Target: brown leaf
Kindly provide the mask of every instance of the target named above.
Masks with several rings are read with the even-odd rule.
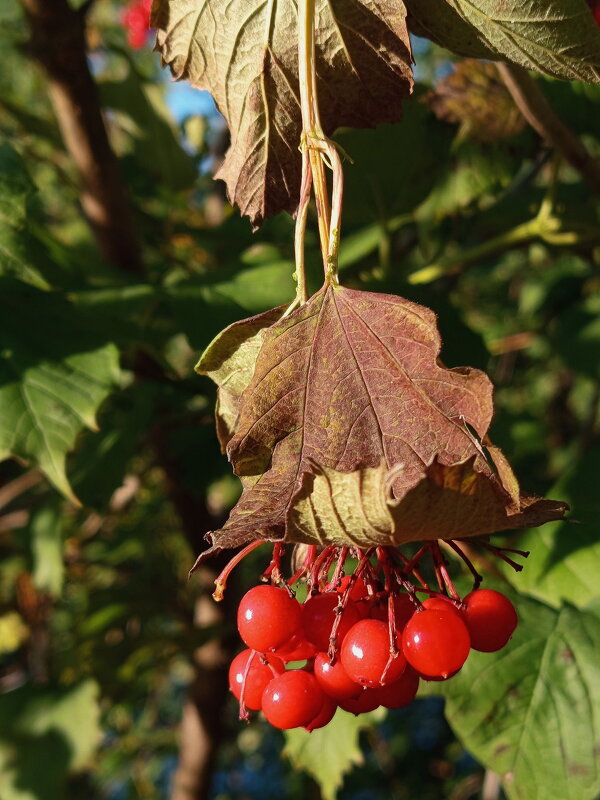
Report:
[[[471,59],[467,59],[456,64],[452,73],[438,83],[426,99],[436,116],[449,122],[461,124],[461,134],[485,142],[491,142],[510,137],[524,129],[526,123],[500,76],[494,64]]]
[[[237,419],[241,395],[250,383],[263,340],[265,330],[280,319],[285,310],[285,305],[231,324],[217,335],[205,350],[195,368],[197,373],[209,376],[218,386],[216,407],[215,411],[217,433],[223,454],[233,434]]]
[[[304,306],[266,331],[252,380],[242,396],[236,430],[226,450],[237,474],[252,478],[222,531],[212,537],[219,548],[239,545],[254,538],[287,539],[286,522],[289,507],[314,465],[347,474],[360,468],[403,465],[395,473],[392,490],[398,499],[421,480],[426,467],[435,457],[440,465],[451,466],[471,458],[479,474],[495,476],[469,426],[483,439],[490,423],[492,412],[491,383],[483,373],[468,368],[446,369],[439,362],[440,339],[431,310],[395,296],[328,287],[313,296]]]
[[[291,0],[267,3],[257,0],[154,0],[152,24],[157,30],[157,46],[176,79],[188,79],[194,87],[210,91],[229,125],[232,143],[218,176],[226,181],[230,198],[257,227],[264,218],[282,210],[295,211],[300,189],[300,120],[297,51],[297,4]],[[326,135],[341,126],[372,127],[381,122],[395,122],[401,117],[401,102],[412,90],[411,53],[402,0],[316,0],[316,65],[321,116]]]
[[[562,519],[568,507],[565,503],[525,496],[520,498],[518,507],[514,508],[510,497],[496,479],[475,469],[476,458],[472,457],[462,463],[443,465],[436,459],[424,469],[419,480],[400,497],[393,498],[390,488],[399,466],[389,471],[383,462],[379,467],[360,469],[348,474],[314,466],[313,474],[304,474],[301,488],[296,494],[288,512],[286,535],[290,540],[319,545],[327,543],[354,544],[363,548],[379,545],[401,545],[407,542],[437,539],[461,539],[490,534],[500,531],[540,525],[546,522]]]

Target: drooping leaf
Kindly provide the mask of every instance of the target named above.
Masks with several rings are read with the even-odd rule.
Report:
[[[566,605],[559,611],[521,595],[513,595],[500,587],[516,605],[520,621],[513,638],[503,650],[492,654],[472,652],[461,672],[448,682],[429,687],[432,693],[445,695],[448,721],[467,749],[484,765],[499,773],[510,800],[593,800],[600,791],[600,773],[597,756],[598,741],[597,732],[600,728],[600,663],[597,656],[600,645],[600,619],[592,613],[584,613]]]
[[[475,471],[472,459],[446,467],[435,461],[423,468],[423,477],[400,497],[393,498],[391,489],[395,476],[403,471],[401,466],[390,471],[382,464],[376,468],[367,468],[345,473],[315,466],[313,472],[304,474],[300,490],[296,493],[287,515],[286,534],[292,540],[315,544],[352,542],[362,548],[377,544],[399,546],[407,542],[434,539],[459,539],[488,534],[512,528],[535,526],[563,516],[566,507],[564,503],[522,496],[517,507],[512,507],[509,493],[500,481],[491,480],[487,474]]]
[[[519,513],[527,501],[519,498],[512,476],[498,454],[491,465],[469,427],[483,440],[492,415],[491,383],[481,371],[465,368],[445,369],[437,360],[441,345],[433,311],[398,297],[327,286],[296,311],[262,333],[263,343],[254,366],[255,348],[248,369],[254,365],[252,378],[242,395],[234,434],[226,451],[246,488],[223,529],[212,535],[215,548],[232,547],[257,538],[296,540],[289,513],[316,467],[349,474],[361,468],[381,467],[380,479],[368,482],[369,497],[361,500],[376,511],[377,528],[388,512],[382,496],[383,466],[394,473],[385,488],[398,502],[421,482],[435,458],[441,470],[471,460],[472,475],[465,479],[458,494],[468,495],[479,479],[498,484],[506,514]],[[416,504],[430,501],[429,491],[440,491],[428,486],[424,499],[417,493]],[[454,476],[440,479],[453,491]],[[496,515],[494,529],[500,528]]]
[[[600,33],[586,0],[535,0],[525,3],[520,0],[406,0],[411,30],[461,55],[514,62],[528,69],[566,80],[579,80],[595,83],[600,82]]]
[[[216,337],[206,349],[196,367],[196,372],[210,376],[219,386],[215,413],[218,437],[224,453],[233,434],[238,415],[241,395],[251,381],[266,329],[281,318],[285,307],[279,307],[245,320],[233,323]]]
[[[240,0],[228,4],[215,0],[154,0],[152,24],[157,30],[157,46],[176,79],[187,79],[196,87],[209,90],[227,120],[231,134],[231,146],[218,176],[227,182],[230,197],[256,226],[266,217],[282,210],[293,211],[297,205],[300,182],[300,145],[301,121],[299,101],[297,43],[297,6],[292,0],[276,3]],[[405,21],[405,9],[401,0],[318,0],[316,4],[316,66],[319,100],[324,131],[329,134],[339,126],[370,127],[385,121],[392,122],[400,119],[402,98],[410,93],[412,85],[410,48]]]
[[[100,404],[116,384],[118,377],[118,354],[115,347],[96,333],[91,333],[75,307],[58,293],[48,293],[7,280],[0,289],[0,407],[0,459],[13,456],[38,465],[56,487],[68,497],[74,498],[65,471],[65,458],[83,427],[96,428],[95,413]]]
[[[371,725],[376,719],[376,714],[353,715],[338,709],[333,719],[325,728],[321,728],[309,733],[303,729],[286,730],[286,744],[283,754],[289,758],[295,768],[307,771],[318,783],[322,793],[323,800],[335,800],[337,793],[343,782],[345,774],[363,763],[364,759],[359,744],[360,731]]]

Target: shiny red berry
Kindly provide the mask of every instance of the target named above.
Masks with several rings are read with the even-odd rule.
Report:
[[[333,718],[337,710],[338,706],[336,702],[332,698],[325,694],[323,698],[323,703],[321,709],[314,719],[304,726],[307,731],[311,732],[319,728],[325,727]]]
[[[323,691],[331,697],[337,700],[343,700],[355,697],[362,691],[362,687],[348,676],[339,658],[331,665],[328,655],[322,652],[317,654],[314,663],[314,674],[316,679]]]
[[[465,621],[471,637],[471,646],[478,651],[491,652],[499,650],[504,647],[512,635],[518,624],[518,616],[513,604],[501,593],[494,590],[484,589],[477,589],[464,598],[465,610]]]
[[[281,646],[290,639],[295,632],[301,628],[301,606],[296,600],[290,597],[286,590],[270,585],[261,585],[250,589],[243,597],[238,608],[237,623],[240,636],[249,648],[262,652],[271,651]]]
[[[363,713],[367,713],[374,710],[379,707],[380,703],[378,689],[371,687],[364,687],[356,698],[350,698],[338,701],[339,707],[348,712],[357,716]]]
[[[349,597],[351,600],[358,601],[368,596],[368,590],[366,584],[362,578],[357,578],[349,593]],[[339,585],[336,590],[340,594],[344,593],[350,582],[352,576],[347,575],[342,577]]]
[[[264,663],[263,657],[255,651],[247,649],[237,655],[231,663],[229,670],[229,686],[236,699],[240,700],[243,692],[243,703],[249,710],[260,710],[263,692],[266,686],[273,678],[275,673],[283,673],[285,668],[283,662],[275,656],[268,656],[268,664]]]
[[[294,661],[303,661],[315,657],[318,651],[316,647],[304,637],[302,631],[296,631],[291,638],[282,645],[274,650],[273,653],[286,663]]]
[[[324,695],[313,675],[303,670],[289,670],[271,680],[264,690],[262,697],[262,709],[268,722],[278,729],[290,729],[309,725],[321,711],[324,703]]]
[[[383,683],[390,683],[397,679],[402,673],[407,663],[401,651],[397,652],[390,662],[390,641],[388,624],[382,621],[373,619],[365,619],[358,622],[348,631],[342,644],[340,659],[345,671],[351,679],[358,683],[370,686],[377,686]]]
[[[395,709],[409,705],[415,697],[417,693],[419,684],[419,677],[416,671],[408,664],[401,677],[391,684],[373,689],[379,701],[379,704],[389,709]]]
[[[453,612],[457,614],[464,620],[464,611],[448,598],[437,596],[433,596],[424,600],[422,604],[425,609],[432,610],[440,610]]]
[[[310,597],[302,606],[302,621],[305,637],[321,651],[327,651],[330,645],[331,632],[337,616],[336,609],[340,601],[340,595],[336,592],[327,592]],[[360,617],[352,602],[348,602],[347,606],[341,611],[340,619],[336,634],[336,647],[338,647],[349,629],[358,621]]]
[[[461,667],[469,654],[470,646],[470,637],[466,626],[459,616],[451,611],[432,609],[416,612],[406,626],[402,636],[402,648],[407,661],[419,672],[426,676],[446,678]]]

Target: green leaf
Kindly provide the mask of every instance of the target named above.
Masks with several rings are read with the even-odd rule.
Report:
[[[100,404],[118,381],[118,354],[114,345],[106,343],[105,337],[90,333],[85,322],[74,306],[58,293],[48,293],[10,281],[4,281],[0,293],[0,405],[2,409],[0,420],[0,459],[13,456],[39,465],[49,479],[66,496],[75,500],[65,472],[66,453],[73,447],[77,434],[85,427],[96,428],[95,414]]]
[[[66,788],[66,778],[71,771],[83,768],[91,757],[100,741],[98,686],[94,681],[89,680],[69,688],[54,689],[26,686],[0,696],[0,797],[4,800],[64,800]]]
[[[520,621],[512,640],[503,650],[491,654],[472,652],[461,672],[446,683],[433,686],[431,693],[442,693],[446,699],[446,712],[448,721],[467,749],[488,768],[499,773],[510,800],[595,800],[600,790],[600,770],[597,757],[597,732],[600,728],[600,621],[597,616],[566,606],[558,611],[528,598],[510,595],[518,610]]]
[[[183,149],[178,141],[168,110],[164,103],[162,87],[142,80],[130,63],[129,70],[125,78],[120,81],[100,81],[100,90],[103,103],[116,113],[117,122],[131,137],[134,156],[144,173],[153,178],[159,185],[176,191],[192,187],[196,182],[198,173],[194,161]]]
[[[295,729],[285,732],[286,742],[283,754],[289,758],[294,768],[304,770],[314,777],[321,789],[323,800],[335,800],[338,790],[342,785],[345,775],[355,767],[361,765],[364,760],[359,743],[360,732],[374,723],[378,715],[364,714],[358,717],[338,709],[332,721],[324,728],[318,729],[310,733],[302,729]]]
[[[415,218],[420,223],[437,223],[444,217],[465,209],[472,205],[481,205],[510,184],[520,163],[502,143],[484,144],[464,139],[453,148],[452,158],[442,166],[432,191],[415,211]]]
[[[568,501],[572,510],[571,519],[546,525],[539,531],[531,531],[520,534],[517,547],[530,551],[523,572],[517,575],[507,566],[504,574],[516,587],[549,604],[558,606],[564,601],[583,607],[600,595],[598,576],[600,572],[600,542],[597,535],[598,529],[598,472],[600,461],[600,445],[596,444],[585,451],[581,458],[573,461],[569,468],[553,488],[552,492]]]
[[[40,288],[47,288],[48,284],[43,276],[44,268],[48,266],[49,256],[44,246],[30,231],[30,217],[36,190],[22,159],[8,144],[4,143],[0,145],[0,275],[17,278]]]
[[[99,431],[84,431],[78,440],[76,451],[69,463],[69,473],[74,492],[85,506],[104,509],[113,494],[123,483],[129,463],[139,450],[152,423],[156,409],[158,390],[156,384],[148,381],[140,381],[113,396],[103,409]]]
[[[511,61],[532,70],[566,80],[579,80],[595,83],[600,82],[600,31],[585,0],[531,0],[525,4],[520,0],[406,0],[412,30],[462,55]]]
[[[292,0],[276,3],[240,0],[225,5],[219,0],[153,0],[152,26],[157,29],[158,48],[176,79],[188,79],[195,87],[210,90],[227,121],[231,134],[231,147],[217,176],[226,180],[230,197],[256,226],[265,218],[281,210],[293,211],[297,205],[300,185],[300,144],[301,122],[299,102],[297,44],[297,6]],[[363,0],[349,4],[344,0],[320,1],[317,5],[316,66],[321,115],[325,134],[340,126],[371,127],[381,121],[394,122],[400,118],[402,100],[412,89],[411,56],[403,4],[390,0]]]
[[[55,598],[60,596],[62,588],[64,575],[62,520],[60,506],[55,503],[46,505],[38,510],[31,519],[29,528],[33,563],[33,580],[35,587]]]
[[[402,122],[397,125],[380,125],[374,130],[359,130],[343,129],[336,134],[335,139],[354,162],[345,164],[344,199],[344,224],[361,224],[373,217],[383,224],[395,215],[411,212],[426,197],[438,180],[440,170],[447,159],[454,133],[451,127],[438,121],[422,101],[419,92],[406,106]],[[418,140],[419,148],[413,147]]]

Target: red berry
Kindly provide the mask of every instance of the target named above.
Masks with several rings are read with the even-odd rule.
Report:
[[[432,609],[416,612],[406,626],[402,638],[402,648],[407,661],[419,672],[426,676],[445,678],[462,666],[468,656],[470,648],[470,637],[466,626],[459,616],[451,611]]]
[[[308,724],[304,726],[307,731],[311,732],[316,729],[324,727],[332,720],[337,710],[337,703],[330,697],[324,694],[322,708],[315,718]]]
[[[262,697],[262,709],[268,722],[279,729],[289,729],[309,725],[321,711],[324,703],[324,696],[317,682],[312,674],[303,670],[290,670],[272,679],[265,688]]]
[[[316,646],[318,650],[325,651],[329,650],[331,632],[337,615],[335,610],[340,600],[340,595],[336,592],[330,592],[316,595],[308,599],[302,607],[302,622],[306,638]],[[336,635],[336,648],[339,646],[347,632],[359,619],[359,615],[352,602],[348,602],[347,606],[343,609]]]
[[[471,646],[478,651],[491,652],[499,650],[504,647],[512,635],[518,623],[517,613],[512,603],[501,593],[493,590],[485,589],[479,589],[472,592],[464,598],[465,607],[465,621],[471,637]]]
[[[388,662],[390,658],[390,642],[388,624],[379,620],[367,619],[358,621],[348,632],[342,644],[341,655],[341,662],[346,672],[351,679],[358,683],[371,686],[381,685],[383,681],[390,683],[399,678],[407,664],[402,652],[398,652],[388,666]]]
[[[127,29],[128,41],[131,47],[138,49],[144,46],[149,28],[150,22],[151,0],[133,0],[126,8],[123,14],[122,20],[124,25]]]
[[[457,614],[464,620],[464,613],[452,600],[438,596],[430,597],[423,601],[422,605],[425,609],[434,610],[434,609],[453,612]]]
[[[395,709],[409,705],[415,697],[419,686],[419,677],[416,671],[408,664],[400,678],[391,684],[373,689],[377,694],[379,700],[379,704],[390,709]]]
[[[362,691],[362,687],[349,677],[339,659],[337,659],[332,665],[329,661],[329,656],[325,653],[318,653],[314,662],[314,674],[317,681],[325,693],[336,700],[342,700],[355,697]]]
[[[318,651],[314,645],[305,639],[301,632],[297,631],[289,640],[279,647],[275,649],[274,654],[286,663],[296,661],[304,661],[315,657]]]
[[[262,652],[271,651],[281,646],[290,639],[301,626],[301,607],[294,599],[290,597],[286,590],[269,585],[261,585],[250,589],[243,597],[238,608],[237,623],[240,636],[249,648]]]
[[[358,601],[368,596],[368,590],[366,584],[362,578],[357,578],[352,588],[349,593],[349,597],[351,600]],[[340,594],[344,593],[350,581],[352,576],[346,575],[343,576],[339,585],[336,590]]]
[[[370,687],[364,687],[358,696],[354,698],[350,698],[338,701],[339,707],[357,716],[362,713],[367,713],[374,710],[379,707],[380,703],[378,693],[378,689]]]
[[[280,659],[273,656],[268,657],[269,664],[265,664],[260,654],[255,651],[247,649],[238,654],[231,663],[229,670],[229,686],[236,699],[240,700],[244,687],[243,698],[244,705],[251,710],[260,710],[263,691],[274,676],[274,672],[283,673],[285,668],[283,663]],[[246,668],[251,658],[251,662],[246,673]]]

